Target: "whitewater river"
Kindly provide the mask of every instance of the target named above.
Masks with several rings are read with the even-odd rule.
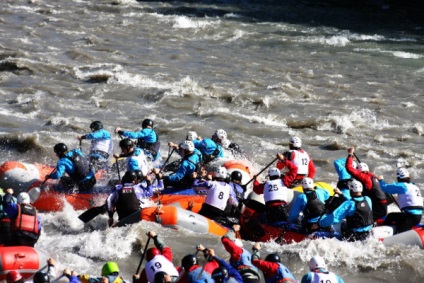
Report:
[[[387,10],[371,4],[360,7],[296,1],[151,1],[139,2],[131,0],[1,0],[0,5],[0,161],[15,160],[55,165],[56,161],[52,148],[57,142],[64,142],[70,147],[79,147],[76,136],[88,132],[91,121],[100,119],[110,132],[118,126],[128,130],[138,130],[146,116],[154,120],[162,142],[162,155],[167,155],[167,141],[180,142],[189,129],[209,138],[218,127],[226,130],[230,140],[238,143],[258,171],[269,163],[277,153],[286,150],[289,136],[297,135],[303,139],[303,148],[310,153],[317,167],[316,179],[335,184],[337,179],[333,166],[334,159],[345,157],[348,146],[356,146],[359,159],[368,163],[373,172],[384,175],[387,181],[394,181],[397,161],[407,166],[414,181],[424,190],[424,127],[423,117],[424,95],[424,24],[422,14],[414,13],[414,7],[397,7]],[[105,215],[97,218],[84,227],[77,217],[81,212],[66,206],[63,212],[41,214],[45,230],[36,247],[57,259],[61,269],[68,267],[82,273],[98,275],[104,262],[112,259],[119,263],[124,277],[128,282],[136,270],[148,229],[156,230],[174,250],[176,264],[199,243],[215,248],[220,256],[228,258],[216,236],[202,236],[186,231],[167,230],[152,223],[140,223],[131,227],[110,229]],[[346,282],[423,282],[424,252],[418,248],[400,246],[386,247],[374,241],[353,244],[329,240],[317,240],[282,246],[272,243],[265,244],[264,253],[275,251],[283,253],[283,261],[299,280],[307,270],[307,260],[317,253],[325,258],[331,270],[343,277]],[[83,151],[88,152],[89,142],[83,141]],[[119,136],[114,136],[116,152]],[[245,241],[248,248],[253,244]]]

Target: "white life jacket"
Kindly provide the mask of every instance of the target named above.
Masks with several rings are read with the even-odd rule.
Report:
[[[139,154],[137,155],[134,154],[127,158],[127,168],[130,168],[130,164],[131,160],[135,160],[137,161],[139,166],[138,170],[140,170],[144,176],[146,176],[148,172],[149,168],[146,156],[145,155],[142,151],[143,150],[139,150]]]
[[[307,175],[309,170],[308,169],[308,165],[310,161],[310,157],[308,153],[302,150],[303,151],[295,150],[291,150],[292,152],[294,151],[295,153],[295,158],[291,161],[298,167],[298,171],[297,174],[300,175]]]
[[[214,181],[212,186],[208,191],[205,201],[205,203],[224,211],[225,208],[229,199],[231,189],[232,189],[230,185],[224,182],[220,181]]]
[[[154,277],[157,272],[162,271],[166,273],[171,276],[175,276],[178,277],[179,275],[177,270],[173,264],[173,263],[168,260],[167,258],[162,255],[156,255],[154,258],[146,263],[145,268],[146,275],[149,282],[152,283],[154,282]]]
[[[422,207],[423,203],[420,190],[415,184],[411,183],[403,183],[407,188],[407,192],[403,194],[398,194],[398,202],[400,209],[402,209],[408,207]]]
[[[323,283],[321,282],[330,283],[337,283],[338,281],[337,277],[334,273],[330,272],[326,273],[318,272],[311,272],[312,274],[312,278],[311,283]]]
[[[91,142],[91,146],[90,150],[91,152],[96,151],[101,151],[106,153],[111,154],[113,148],[113,144],[112,139],[93,139]]]
[[[264,198],[265,202],[274,201],[278,200],[287,202],[288,197],[287,192],[288,189],[284,184],[280,178],[278,179],[272,180],[268,180],[264,185],[264,192],[263,190]]]

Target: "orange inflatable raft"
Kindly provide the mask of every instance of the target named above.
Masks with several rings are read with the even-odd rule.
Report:
[[[0,247],[0,281],[5,280],[7,275],[9,271],[15,270],[20,272],[24,278],[28,278],[40,269],[46,266],[48,257],[46,254],[42,253],[31,247],[23,246],[13,246],[11,247]]]

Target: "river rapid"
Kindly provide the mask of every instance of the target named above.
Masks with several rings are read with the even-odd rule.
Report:
[[[225,129],[231,141],[238,143],[258,171],[275,158],[275,153],[286,150],[289,136],[298,135],[317,166],[316,179],[334,184],[338,181],[332,161],[347,156],[347,147],[355,146],[359,158],[368,164],[373,172],[392,182],[398,161],[407,167],[417,185],[424,189],[424,129],[422,112],[424,104],[424,22],[421,7],[394,5],[384,10],[375,0],[358,7],[345,2],[224,0],[209,1],[58,0],[3,0],[0,4],[0,161],[15,160],[56,165],[52,146],[62,141],[70,147],[79,147],[76,135],[88,133],[91,121],[101,120],[109,132],[118,126],[127,130],[138,130],[144,117],[153,119],[162,142],[162,155],[167,156],[167,141],[180,142],[189,130],[196,130],[201,136],[210,137],[217,128]],[[111,229],[107,227],[107,216],[100,216],[85,226],[77,217],[81,212],[66,206],[62,212],[42,213],[43,233],[36,247],[59,261],[59,269],[68,268],[98,276],[104,261],[116,260],[127,282],[136,269],[146,240],[146,232],[153,229],[173,248],[175,265],[199,243],[216,249],[219,256],[228,258],[217,237],[210,235],[198,235],[189,231],[165,229],[153,223],[141,223],[128,227]],[[346,243],[328,239],[281,246],[275,243],[265,243],[263,256],[274,250],[283,254],[283,262],[299,280],[307,271],[307,261],[317,253],[326,259],[329,269],[337,273],[347,282],[421,282],[424,277],[424,252],[415,247],[395,246],[387,247],[373,240],[362,243]],[[88,152],[89,142],[83,141],[83,151]],[[115,153],[120,138],[114,135]],[[253,244],[245,241],[248,248]]]

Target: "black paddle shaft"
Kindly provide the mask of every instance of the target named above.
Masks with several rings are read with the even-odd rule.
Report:
[[[258,173],[249,181],[243,186],[246,186],[250,183],[258,176],[263,172],[269,167],[276,161],[277,161],[278,158],[275,158],[274,160],[267,165]]]
[[[150,240],[151,239],[149,235],[148,237],[148,240],[147,241],[142,255],[137,269],[136,274],[139,274],[141,266],[148,248]]]

